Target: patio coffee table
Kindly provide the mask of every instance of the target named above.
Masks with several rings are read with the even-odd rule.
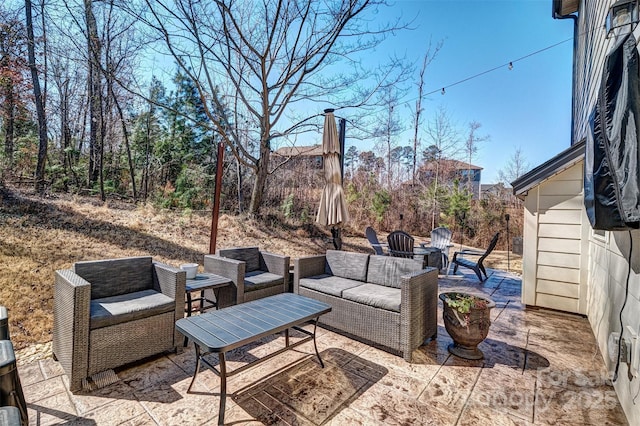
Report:
[[[315,335],[319,316],[331,311],[331,306],[319,301],[292,293],[284,293],[261,299],[208,312],[201,315],[179,319],[176,323],[177,330],[195,343],[196,363],[194,374],[187,392],[190,392],[198,373],[201,361],[208,365],[221,379],[218,425],[224,424],[224,415],[226,400],[226,385],[227,377],[237,374],[257,364],[313,339],[315,352],[322,367],[324,366],[316,345]],[[225,359],[226,352],[253,342],[263,337],[280,332],[285,330],[285,347],[227,373]],[[289,328],[293,328],[309,336],[291,344],[289,341]],[[219,370],[202,357],[211,353],[217,353],[219,358]],[[313,332],[297,327],[308,321],[313,321],[314,325]]]

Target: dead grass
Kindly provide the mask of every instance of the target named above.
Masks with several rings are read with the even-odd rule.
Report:
[[[0,303],[9,309],[11,337],[16,349],[50,341],[53,322],[53,278],[55,270],[69,268],[75,261],[142,255],[150,255],[159,260],[174,265],[189,262],[202,263],[202,255],[208,252],[211,222],[210,213],[194,213],[160,210],[148,205],[136,206],[129,203],[109,201],[104,204],[94,198],[58,195],[41,198],[26,192],[13,189],[0,188],[0,294]],[[289,255],[293,258],[322,253],[331,246],[329,235],[311,227],[289,226],[270,217],[261,221],[222,214],[220,218],[217,247],[258,245],[262,250]],[[343,250],[369,252],[369,244],[361,233],[346,231]],[[489,266],[506,269],[506,256],[500,252],[490,258]],[[512,255],[511,270],[520,271],[521,260]],[[425,241],[420,237],[416,237],[416,241]]]

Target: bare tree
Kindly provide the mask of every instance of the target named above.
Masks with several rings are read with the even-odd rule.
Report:
[[[386,108],[381,115],[380,122],[374,133],[377,140],[376,147],[379,152],[383,152],[386,159],[387,174],[386,175],[386,183],[387,189],[391,189],[393,177],[392,158],[392,154],[394,150],[398,145],[397,137],[405,129],[397,111],[397,107],[399,103],[400,94],[397,88],[393,86],[386,86],[381,89],[380,96],[382,101]]]
[[[378,44],[386,33],[398,27],[370,28],[364,14],[384,4],[382,0],[352,0],[332,2],[281,0],[266,0],[262,2],[239,2],[228,0],[197,2],[186,0],[143,0],[145,8],[137,14],[162,41],[164,50],[169,52],[183,72],[194,82],[205,105],[209,123],[201,123],[215,129],[240,162],[253,171],[255,177],[249,209],[249,213],[257,213],[261,205],[267,176],[270,172],[270,158],[273,140],[305,129],[309,122],[309,116],[298,121],[292,119],[295,110],[310,100],[347,106],[358,106],[371,100],[371,91],[361,90],[361,82],[370,82],[373,89],[380,83],[371,72],[359,69],[353,56]],[[239,101],[238,117],[248,122],[255,148],[242,143],[243,136],[237,133],[233,122],[234,117],[227,113],[225,106],[232,103],[237,93]],[[355,70],[351,75],[335,65],[340,61],[347,61],[347,67]]]
[[[416,101],[416,105],[414,113],[414,128],[413,151],[412,183],[415,185],[416,181],[416,172],[417,160],[420,143],[418,134],[420,126],[422,125],[422,100],[424,88],[426,69],[435,58],[442,46],[443,42],[439,41],[432,51],[432,45],[430,41],[424,56],[423,59],[422,65],[419,72],[418,91],[418,98]]]
[[[20,95],[24,89],[23,74],[28,67],[23,46],[26,39],[24,24],[20,18],[17,10],[9,10],[0,5],[0,99],[2,106],[0,114],[4,136],[4,154],[10,170],[13,164],[14,148],[15,124]]]
[[[498,179],[504,184],[511,187],[511,183],[529,171],[531,166],[522,152],[521,148],[517,146],[505,165],[498,173]]]
[[[87,42],[88,79],[87,83],[89,102],[89,124],[90,128],[89,141],[89,183],[92,184],[99,182],[101,199],[105,200],[103,176],[104,133],[102,107],[103,109],[101,58],[102,47],[100,38],[98,34],[97,24],[91,0],[84,0],[84,6]]]
[[[28,53],[29,66],[31,73],[35,102],[38,122],[39,144],[36,170],[35,171],[35,190],[39,192],[44,189],[45,164],[47,155],[47,150],[48,144],[46,120],[43,97],[41,91],[35,57],[35,38],[33,29],[32,8],[31,0],[25,0],[26,26],[27,31]]]
[[[131,150],[127,125],[127,120],[122,106],[123,98],[117,91],[115,77],[119,75],[122,82],[126,71],[131,71],[127,59],[132,56],[131,47],[127,47],[127,40],[126,33],[132,26],[132,22],[119,22],[114,12],[114,0],[109,0],[106,19],[104,25],[104,38],[106,45],[104,58],[105,64],[103,68],[107,92],[107,103],[104,110],[108,114],[115,110],[118,116],[114,117],[112,113],[109,117],[111,122],[119,122],[121,135],[127,159],[134,201],[138,199],[134,166]],[[112,156],[112,158],[119,158],[119,156]],[[116,140],[115,136],[111,139]]]
[[[438,201],[438,193],[443,172],[443,160],[454,158],[460,150],[460,136],[458,131],[452,121],[448,112],[445,107],[441,105],[435,113],[431,121],[428,123],[426,131],[429,145],[422,155],[432,173],[432,197],[431,201],[432,205],[432,229],[436,226],[434,221],[439,210]]]
[[[466,180],[469,193],[473,193],[472,182],[473,182],[472,177],[471,166],[472,160],[476,155],[478,150],[478,146],[481,142],[488,141],[489,137],[488,135],[480,136],[477,133],[481,125],[478,121],[473,121],[468,124],[468,135],[465,141],[465,147],[467,155],[468,161],[467,179]]]

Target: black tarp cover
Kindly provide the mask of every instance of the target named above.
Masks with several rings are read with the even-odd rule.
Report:
[[[586,145],[584,202],[587,214],[593,228],[600,230],[620,230],[640,227],[640,176],[639,163],[640,93],[639,56],[634,35],[630,33],[616,44],[606,58],[597,103],[590,116]]]

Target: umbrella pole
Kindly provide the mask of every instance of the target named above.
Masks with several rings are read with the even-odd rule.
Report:
[[[341,229],[334,226],[334,227],[331,228],[331,233],[332,235],[334,248],[337,250],[342,250],[342,246]]]

